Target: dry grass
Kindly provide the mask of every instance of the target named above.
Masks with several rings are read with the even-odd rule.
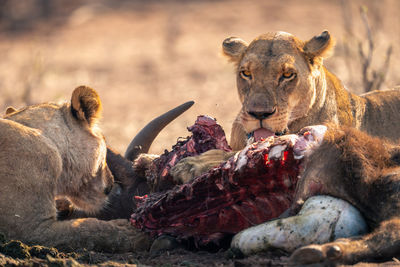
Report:
[[[18,107],[31,103],[69,99],[72,89],[81,84],[86,84],[98,90],[104,105],[103,129],[109,143],[122,152],[139,129],[155,116],[170,108],[188,100],[196,100],[196,105],[162,132],[152,147],[152,153],[159,153],[173,144],[178,136],[187,136],[186,127],[193,123],[198,114],[207,114],[217,118],[229,136],[231,124],[239,108],[233,68],[219,56],[221,43],[227,36],[239,36],[249,41],[261,33],[279,30],[290,32],[305,40],[327,29],[339,40],[336,55],[326,61],[327,67],[336,74],[355,92],[363,92],[363,80],[357,44],[349,42],[350,37],[366,42],[365,33],[359,11],[360,4],[368,7],[368,17],[374,39],[374,56],[371,67],[383,65],[387,47],[392,43],[394,48],[384,87],[392,87],[400,81],[400,76],[396,71],[396,64],[399,58],[399,18],[396,14],[400,5],[397,0],[367,1],[349,1],[345,7],[342,1],[293,0],[281,1],[249,1],[227,0],[223,1],[129,1],[111,5],[111,1],[85,1],[86,5],[70,7],[71,12],[65,14],[62,23],[56,20],[40,23],[31,31],[15,34],[0,31],[0,109],[4,110],[7,105]],[[350,32],[346,28],[343,17],[346,12],[352,28]]]

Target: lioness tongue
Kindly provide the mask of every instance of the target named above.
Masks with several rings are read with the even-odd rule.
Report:
[[[264,128],[260,128],[256,130],[255,130],[253,134],[255,142],[256,141],[261,141],[259,140],[264,139],[270,136],[271,136],[275,135],[275,133],[271,131]]]

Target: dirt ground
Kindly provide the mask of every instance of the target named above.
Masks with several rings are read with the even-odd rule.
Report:
[[[119,254],[101,253],[90,251],[78,251],[70,253],[66,253],[60,252],[53,248],[34,246],[31,247],[18,241],[1,240],[2,236],[0,234],[0,266],[32,266],[36,267],[53,266],[57,267],[66,266],[70,267],[87,266],[98,266],[117,267],[126,266],[137,267],[154,266],[167,267],[174,266],[197,267],[233,267],[260,266],[264,267],[269,266],[273,267],[288,266],[288,254],[280,251],[266,252],[244,258],[234,258],[229,251],[220,251],[213,253],[202,251],[193,252],[182,249],[177,249],[153,255],[149,253],[129,253]],[[396,258],[391,261],[383,263],[359,263],[353,266],[361,267],[392,266],[398,266],[400,263]],[[320,266],[332,266],[328,264],[314,264],[313,267]],[[349,266],[347,265],[336,265],[339,266]]]
[[[104,114],[101,126],[109,144],[120,152],[124,152],[132,137],[150,120],[168,109],[189,100],[194,100],[196,104],[161,133],[151,148],[151,152],[158,154],[171,147],[179,136],[188,136],[186,127],[192,125],[198,115],[205,114],[215,117],[224,128],[229,139],[232,121],[239,110],[240,103],[236,94],[234,68],[220,56],[221,43],[226,37],[237,36],[249,41],[267,31],[287,31],[305,40],[327,29],[337,40],[335,55],[326,61],[327,67],[343,80],[349,89],[359,94],[364,91],[358,47],[359,42],[365,51],[367,47],[366,31],[359,12],[360,6],[365,6],[373,36],[374,48],[372,67],[377,70],[384,64],[387,48],[392,44],[391,64],[385,73],[386,79],[382,88],[392,87],[400,83],[400,76],[395,66],[399,59],[400,18],[397,14],[400,9],[400,2],[395,0],[344,0],[262,1],[254,0],[196,1],[192,0],[148,1],[100,1],[59,0],[52,2],[54,11],[44,19],[34,15],[38,12],[35,0],[23,1],[32,5],[27,7],[12,0],[0,0],[0,111],[11,105],[18,107],[41,102],[69,100],[73,89],[82,84],[89,85],[98,91],[103,102]],[[97,264],[105,260],[114,260],[122,264],[127,263],[157,266],[276,266],[286,263],[287,255],[265,254],[244,259],[225,259],[225,252],[211,254],[204,252],[195,253],[178,250],[155,257],[147,255],[112,255],[84,252],[85,258],[79,262]],[[5,261],[13,259],[0,257],[0,263]]]
[[[274,253],[270,252],[245,258],[239,259],[232,258],[228,252],[222,251],[211,253],[204,251],[193,252],[182,249],[178,249],[154,255],[147,253],[127,253],[121,254],[99,253],[88,251],[78,251],[71,253],[66,253],[60,252],[53,248],[34,246],[30,247],[18,241],[6,241],[6,243],[0,245],[0,266],[37,266],[85,266],[89,265],[102,266],[113,266],[117,267],[122,266],[187,266],[195,266],[203,267],[214,266],[284,266],[288,259],[287,255],[280,253]]]

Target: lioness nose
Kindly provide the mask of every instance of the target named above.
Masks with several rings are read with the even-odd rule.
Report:
[[[255,118],[259,120],[262,120],[267,118],[275,113],[276,109],[275,108],[270,112],[264,112],[266,111],[261,112],[249,111],[248,114]]]

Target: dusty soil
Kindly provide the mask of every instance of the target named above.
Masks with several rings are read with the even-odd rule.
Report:
[[[70,253],[66,253],[60,252],[53,248],[49,248],[40,246],[29,246],[19,241],[12,241],[4,240],[4,244],[0,244],[0,265],[19,266],[82,266],[90,265],[111,266],[202,266],[284,266],[288,258],[284,253],[271,252],[242,259],[235,259],[232,254],[226,251],[211,253],[204,251],[193,252],[182,249],[177,249],[170,251],[153,255],[149,253],[127,253],[121,254],[99,253],[88,251],[78,251]]]
[[[383,87],[392,87],[400,82],[400,77],[395,67],[400,55],[398,48],[400,36],[400,18],[397,14],[400,2],[393,0],[372,1],[368,0],[341,1],[333,0],[241,1],[237,0],[215,1],[75,1],[65,1],[64,9],[46,20],[31,20],[23,30],[15,31],[8,21],[0,20],[0,111],[11,105],[17,107],[40,102],[69,100],[72,89],[84,83],[98,90],[103,101],[104,111],[102,127],[109,144],[123,153],[136,132],[158,114],[188,100],[196,100],[195,106],[165,129],[152,146],[151,152],[159,154],[166,148],[170,148],[179,136],[187,136],[186,127],[192,125],[198,114],[205,114],[215,117],[224,128],[229,139],[231,124],[239,108],[239,100],[236,94],[234,69],[219,54],[222,41],[228,36],[238,36],[248,41],[265,32],[278,30],[290,32],[305,40],[327,29],[337,38],[336,54],[325,62],[328,68],[341,78],[350,89],[357,93],[363,92],[361,65],[358,55],[358,41],[366,48],[366,34],[358,11],[361,4],[368,8],[368,16],[374,38],[373,67],[377,68],[383,64],[387,47],[393,43],[392,63],[387,72],[387,77]],[[177,250],[154,256],[147,254],[105,254],[86,251],[79,251],[74,254],[50,254],[51,258],[41,254],[41,258],[18,260],[14,251],[7,257],[2,245],[0,256],[0,264],[43,266],[54,265],[99,264],[106,261],[113,261],[123,265],[131,264],[163,266],[278,266],[285,263],[288,256],[273,252],[244,259],[226,259],[226,252],[211,253]],[[11,14],[31,14],[5,10]],[[109,262],[104,265],[113,265]]]
[[[233,267],[258,266],[272,266],[276,267],[283,266],[288,266],[288,255],[281,251],[273,251],[262,253],[245,258],[235,258],[231,252],[222,250],[214,253],[203,251],[197,251],[195,252],[182,249],[177,249],[153,255],[149,253],[129,253],[119,254],[101,253],[90,251],[78,251],[67,253],[61,252],[53,248],[49,248],[40,246],[29,246],[19,241],[11,240],[13,241],[6,240],[0,233],[0,266],[33,266],[37,267],[46,266],[52,266],[57,267],[66,266],[70,267],[87,266],[113,266],[117,267],[126,266],[154,266],[167,267],[171,266],[200,267],[209,267],[213,266],[218,267],[226,266]],[[359,263],[353,266],[365,267],[386,266],[398,266],[400,263],[396,258],[392,261],[381,263]],[[314,266],[327,266],[323,264],[311,265]]]

